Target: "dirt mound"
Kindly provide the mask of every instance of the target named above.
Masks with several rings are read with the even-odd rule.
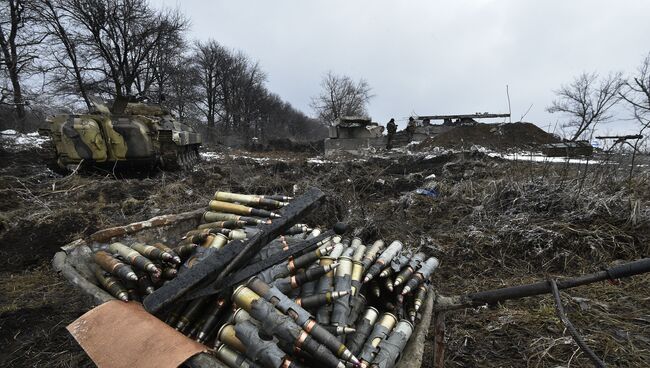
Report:
[[[468,148],[475,145],[497,150],[505,150],[515,148],[526,149],[535,148],[542,144],[559,142],[561,140],[556,136],[546,132],[534,124],[525,122],[515,122],[517,123],[495,124],[488,124],[478,123],[474,125],[465,125],[456,127],[424,141],[417,147],[421,150],[427,150],[433,147],[462,148]]]

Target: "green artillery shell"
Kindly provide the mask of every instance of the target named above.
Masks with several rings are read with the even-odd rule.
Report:
[[[175,253],[171,248],[166,245],[162,243],[155,243],[151,246],[155,247],[160,250],[168,253],[172,255],[172,262],[176,264],[180,264],[181,263],[181,259],[178,254]]]
[[[373,244],[366,252],[362,258],[362,262],[364,266],[364,271],[368,269],[376,259],[378,254],[384,249],[385,243],[381,240],[376,240]]]
[[[182,245],[173,248],[174,253],[175,253],[182,259],[186,259],[191,256],[194,250],[198,245],[193,243]]]
[[[215,328],[217,324],[218,320],[218,315],[226,306],[225,299],[219,298],[213,304],[209,306],[208,312],[205,317],[205,321],[203,322],[197,335],[197,342],[203,343],[210,337],[211,333]]]
[[[128,301],[128,293],[126,289],[118,280],[118,279],[112,276],[96,265],[93,265],[94,273],[101,286],[112,295],[116,298],[123,301]]]
[[[225,192],[216,192],[214,198],[219,201],[229,202],[233,203],[234,202],[240,203],[246,205],[257,207],[261,206],[265,207],[274,208],[281,208],[285,205],[279,201],[256,196]]]
[[[222,362],[226,364],[229,368],[258,368],[259,366],[248,359],[243,355],[235,350],[224,344],[221,344],[217,349],[215,353],[216,357]]]
[[[389,265],[392,260],[403,248],[403,244],[399,241],[393,241],[380,255],[376,261],[368,270],[366,274],[364,279],[364,283],[368,282],[373,278],[377,276],[383,269]]]
[[[397,322],[397,318],[391,313],[384,313],[379,320],[379,322],[375,324],[372,331],[364,344],[359,356],[362,361],[362,365],[367,367],[374,357],[378,349],[380,342],[386,339]]]
[[[137,281],[137,277],[133,270],[126,264],[114,257],[110,253],[103,251],[98,251],[93,254],[93,258],[96,264],[97,264],[104,270],[118,277],[123,280],[128,280]]]
[[[314,339],[328,348],[333,353],[343,359],[348,360],[356,364],[359,362],[343,344],[334,336],[313,320],[311,314],[290,299],[276,288],[267,284],[258,278],[254,277],[247,283],[249,288],[267,301],[274,305],[277,309],[291,317],[302,329],[310,334]]]
[[[242,353],[246,351],[246,346],[237,338],[235,330],[233,324],[225,324],[219,329],[217,336],[218,340],[222,342],[226,345]]]
[[[162,251],[159,249],[150,245],[146,245],[141,243],[136,242],[131,245],[131,248],[135,250],[144,256],[152,260],[159,260],[169,262],[173,261],[173,257],[172,254]]]
[[[394,284],[396,287],[408,280],[413,274],[421,265],[424,261],[426,257],[423,252],[417,252],[410,260],[408,266],[403,269],[398,275],[395,280]]]
[[[423,284],[418,287],[414,302],[414,308],[415,312],[418,312],[426,299],[428,288],[426,284]]]
[[[373,307],[368,307],[365,312],[363,316],[357,323],[355,327],[356,332],[349,336],[346,341],[349,349],[356,355],[360,352],[367,338],[370,334],[378,318],[379,314],[377,310]]]
[[[209,222],[224,221],[244,221],[248,225],[253,225],[269,223],[271,221],[249,217],[241,216],[229,213],[217,212],[208,211],[203,214],[203,221],[209,223]]]
[[[150,275],[145,272],[140,270],[141,271],[136,271],[136,275],[138,276],[138,281],[137,281],[139,289],[144,295],[148,295],[154,293],[155,289],[150,278]]]
[[[439,265],[439,260],[434,257],[430,257],[413,276],[409,279],[401,293],[403,296],[416,288],[426,280],[430,278],[433,272]]]
[[[400,320],[391,333],[386,339],[381,341],[378,346],[378,351],[372,361],[371,367],[375,368],[393,368],[396,364],[401,354],[413,332],[414,326],[408,321],[404,320]]]
[[[193,300],[192,300],[186,308],[180,315],[176,324],[174,327],[177,330],[183,332],[191,323],[195,321],[200,314],[202,308],[205,304],[206,300],[205,298],[198,298]]]
[[[269,211],[246,206],[227,202],[213,200],[209,202],[209,206],[211,210],[216,211],[235,214],[240,215],[249,215],[261,217],[273,218],[277,218],[281,217],[279,214]]]
[[[311,309],[327,304],[331,304],[335,300],[339,298],[349,294],[349,291],[342,291],[338,292],[329,292],[320,294],[316,294],[305,297],[297,298],[295,301],[296,303],[306,309]]]
[[[324,346],[319,344],[290,317],[283,314],[270,303],[261,297],[246,286],[241,285],[233,292],[233,300],[237,305],[245,310],[254,318],[262,322],[261,326],[268,332],[272,332],[278,339],[293,343],[296,348],[303,350],[313,355],[315,359],[322,363],[327,367],[345,368],[345,364],[341,363],[331,351]]]
[[[156,274],[160,273],[160,270],[148,259],[135,250],[121,243],[117,242],[109,245],[109,249],[112,253],[117,254],[124,258],[128,263],[140,269]]]

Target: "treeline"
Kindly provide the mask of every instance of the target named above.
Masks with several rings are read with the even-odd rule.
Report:
[[[156,9],[145,0],[4,0],[0,6],[0,43],[2,54],[0,61],[0,103],[12,108],[19,128],[25,128],[29,110],[37,105],[90,107],[90,97],[97,95],[109,100],[117,96],[140,95],[162,103],[182,121],[201,125],[212,137],[239,136],[245,140],[254,137],[265,140],[286,136],[301,139],[320,139],[326,133],[323,124],[308,117],[267,89],[266,76],[259,64],[240,51],[229,49],[215,41],[193,41],[188,39],[189,20],[179,11],[172,9]]]

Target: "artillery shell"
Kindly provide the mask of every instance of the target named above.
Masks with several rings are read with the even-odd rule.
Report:
[[[376,259],[379,252],[384,248],[385,244],[382,240],[376,240],[373,244],[366,252],[362,258],[362,262],[364,266],[364,271],[368,269]]]
[[[363,264],[359,261],[353,260],[351,279],[351,295],[357,295],[360,290],[362,285],[363,271]]]
[[[362,361],[362,367],[367,367],[373,359],[378,349],[380,342],[386,339],[397,322],[397,318],[391,313],[384,313],[381,317],[378,323],[375,324],[372,331],[366,341],[359,356]]]
[[[384,285],[387,290],[391,292],[395,291],[394,290],[394,285],[392,279],[389,277],[387,277],[384,282]]]
[[[205,320],[202,324],[197,335],[197,342],[203,343],[210,337],[210,333],[213,331],[217,324],[218,320],[218,315],[226,306],[225,300],[221,298],[215,301],[213,305],[209,306],[209,313],[206,315]]]
[[[152,260],[157,260],[169,262],[173,261],[173,257],[170,253],[162,251],[154,246],[148,245],[141,243],[136,242],[131,245],[131,248],[135,250],[146,257]]]
[[[198,245],[193,243],[182,245],[173,248],[174,253],[176,253],[180,258],[185,259],[189,257]]]
[[[249,217],[241,216],[229,213],[217,212],[208,211],[203,214],[203,221],[209,223],[209,222],[224,221],[244,221],[248,225],[256,225],[261,224],[270,223],[270,220],[266,220]]]
[[[114,257],[109,253],[105,251],[98,251],[93,254],[93,258],[96,264],[98,264],[105,271],[117,276],[123,280],[128,280],[137,281],[137,277],[133,270],[126,264]]]
[[[372,266],[368,270],[366,274],[363,282],[365,283],[369,281],[373,278],[377,276],[385,267],[389,265],[393,258],[402,250],[403,246],[401,242],[396,240],[391,243],[381,254]]]
[[[333,335],[338,336],[350,334],[356,332],[356,329],[354,328],[343,326],[335,326],[329,325],[331,326],[321,326],[324,328]]]
[[[145,270],[151,273],[158,274],[160,273],[160,270],[147,258],[135,250],[121,243],[117,242],[109,245],[109,249],[112,253],[117,254],[124,258],[128,263],[140,269]]]
[[[237,338],[235,330],[233,324],[225,324],[218,330],[217,336],[218,340],[222,342],[228,346],[242,353],[246,351],[245,345]]]
[[[401,354],[413,332],[414,326],[408,321],[404,320],[400,320],[388,337],[380,342],[378,346],[378,351],[372,360],[371,368],[393,368],[396,364]]]
[[[231,240],[243,240],[247,238],[247,235],[245,231],[238,229],[234,229],[236,230],[231,230],[229,234],[228,233],[228,238]]]
[[[248,359],[243,355],[225,344],[220,344],[215,352],[215,356],[221,361],[231,368],[257,368],[260,367]]]
[[[151,245],[153,246],[160,250],[168,253],[172,255],[173,259],[172,260],[173,263],[179,264],[181,263],[181,259],[178,254],[175,253],[171,248],[166,245],[162,243],[155,243]]]
[[[433,272],[439,265],[439,260],[434,257],[430,257],[412,277],[408,281],[404,287],[401,293],[403,295],[408,294],[412,290],[416,288],[426,280],[430,278]]]
[[[297,269],[305,267],[320,259],[323,256],[334,248],[333,246],[328,246],[324,248],[319,248],[311,252],[302,255],[294,259],[290,259],[288,263],[288,270],[293,274]]]
[[[257,196],[234,193],[226,192],[216,192],[214,198],[219,201],[229,202],[231,203],[236,202],[247,205],[256,207],[260,206],[278,209],[284,207],[284,203],[271,199],[261,197]]]
[[[262,195],[259,197],[263,198],[275,200],[283,202],[287,202],[293,200],[294,198],[289,196],[279,195]]]
[[[209,206],[211,210],[239,215],[249,215],[261,217],[274,218],[280,218],[281,216],[277,213],[265,210],[227,202],[213,200],[209,202]]]
[[[394,269],[390,266],[389,266],[384,269],[383,269],[379,275],[380,278],[384,278],[393,275],[394,271]]]
[[[247,283],[249,288],[267,301],[274,305],[276,308],[290,316],[293,320],[313,337],[317,341],[325,346],[333,353],[343,359],[350,361],[355,364],[359,362],[345,346],[334,336],[313,320],[309,312],[305,310],[274,287],[267,284],[258,278],[254,277]]]
[[[116,298],[125,302],[129,301],[127,289],[121,284],[117,278],[113,277],[110,273],[106,272],[97,265],[93,265],[94,273],[101,286],[112,295]]]
[[[340,298],[350,293],[347,291],[334,291],[320,294],[316,294],[305,297],[297,298],[295,301],[296,303],[306,309],[310,309],[321,306],[321,305],[330,304],[335,300]]]
[[[372,281],[370,285],[370,288],[373,295],[378,298],[381,296],[381,290],[379,285],[376,281]]]
[[[223,228],[228,229],[238,229],[242,228],[246,225],[246,221],[227,220],[229,221],[221,221],[213,222],[202,224],[197,227],[197,229]]]
[[[148,274],[142,271],[136,271],[136,273],[138,277],[138,282],[137,280],[138,286],[139,288],[142,293],[147,295],[152,294],[155,290],[155,289],[150,278]]]
[[[356,328],[356,332],[349,336],[348,335],[347,344],[348,348],[356,355],[360,352],[367,338],[370,334],[378,318],[379,314],[377,310],[373,307],[368,307],[365,312],[363,316],[357,323],[355,327]]]
[[[426,297],[428,290],[427,285],[423,284],[418,287],[414,302],[414,308],[415,312],[418,312],[426,299]]]
[[[199,298],[191,301],[185,309],[180,315],[174,327],[177,330],[183,332],[191,323],[195,321],[198,316],[199,316],[203,306],[205,305],[206,299],[204,298]]]
[[[163,279],[168,280],[174,279],[177,275],[178,274],[178,270],[172,267],[166,267],[162,269],[162,273],[161,275]]]
[[[353,261],[359,262],[361,263],[364,254],[366,250],[366,246],[362,244],[359,244],[355,249],[354,253],[352,257]]]
[[[207,247],[216,249],[220,249],[224,247],[229,241],[228,237],[222,234],[216,234],[212,236],[212,240],[211,241],[208,245]]]
[[[243,308],[254,318],[262,322],[262,326],[277,337],[287,342],[293,343],[296,348],[303,350],[313,355],[315,359],[321,362],[328,367],[345,368],[345,365],[339,361],[331,351],[318,343],[290,317],[283,314],[279,311],[270,303],[261,297],[249,288],[241,284],[233,293],[233,300],[238,306]]]
[[[421,265],[424,261],[426,256],[423,252],[417,252],[409,261],[409,265],[399,272],[398,276],[396,278],[394,283],[396,287],[409,279],[413,274]]]

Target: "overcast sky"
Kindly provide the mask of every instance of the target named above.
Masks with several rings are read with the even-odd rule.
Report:
[[[562,116],[545,112],[553,97],[552,91],[582,72],[634,71],[650,50],[650,1],[487,0],[413,1],[363,0],[241,0],[219,1],[197,0],[149,0],[156,5],[180,8],[192,21],[190,37],[200,39],[212,38],[229,47],[240,49],[259,62],[268,75],[268,87],[302,111],[314,115],[309,107],[310,97],[318,93],[320,80],[327,70],[367,80],[375,95],[368,108],[372,119],[383,124],[393,117],[402,122],[410,115],[487,112],[507,112],[506,85],[509,85],[514,122],[533,104],[525,119],[552,130]],[[630,130],[630,123],[613,123],[600,130],[613,133]]]

